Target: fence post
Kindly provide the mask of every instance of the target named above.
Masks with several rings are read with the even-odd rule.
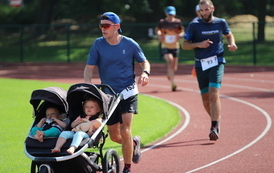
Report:
[[[23,62],[24,60],[23,44],[23,30],[24,30],[23,26],[20,26],[19,32],[20,34],[20,42],[19,40],[20,44],[19,46],[20,48],[20,62]]]
[[[68,62],[72,61],[70,59],[70,24],[67,24],[66,27],[66,34],[67,48],[67,62]]]
[[[256,54],[256,37],[255,26],[255,22],[252,23],[253,27],[253,31],[252,29],[253,33],[253,65],[256,66],[257,61],[256,56],[257,52]]]

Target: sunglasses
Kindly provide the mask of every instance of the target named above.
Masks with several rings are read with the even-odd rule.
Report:
[[[111,27],[109,26],[113,26],[118,24],[99,24],[99,28],[102,29],[107,29]]]

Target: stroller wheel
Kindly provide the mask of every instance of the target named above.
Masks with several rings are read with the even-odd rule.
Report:
[[[45,164],[42,164],[39,168],[39,173],[53,173],[49,165]]]
[[[110,149],[105,153],[105,157],[104,155],[102,166],[103,166],[103,173],[120,173],[120,161],[119,157],[117,153],[114,149]]]
[[[32,161],[31,164],[31,172],[29,173],[37,173],[37,172],[39,168],[39,166],[36,162]]]

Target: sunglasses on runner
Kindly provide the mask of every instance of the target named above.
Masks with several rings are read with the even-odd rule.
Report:
[[[101,29],[104,28],[102,29],[107,29],[111,27],[109,26],[113,26],[118,24],[99,24],[99,28]]]

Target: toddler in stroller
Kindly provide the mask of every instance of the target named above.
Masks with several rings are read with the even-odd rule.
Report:
[[[33,97],[36,95],[32,93],[31,103],[35,109],[35,124],[37,124],[40,120],[38,113],[41,110],[46,110],[45,106],[41,107],[40,101],[44,99],[46,103],[50,102],[56,104],[65,105],[68,115],[67,119],[71,122],[66,128],[65,131],[71,131],[73,127],[77,127],[71,125],[79,119],[79,115],[84,115],[83,102],[89,98],[94,98],[100,101],[100,103],[103,109],[99,115],[102,115],[101,120],[100,127],[91,128],[88,132],[91,136],[82,140],[80,144],[77,148],[75,146],[73,153],[68,153],[72,139],[67,139],[63,146],[60,148],[60,152],[52,153],[52,149],[54,148],[58,138],[43,138],[44,142],[40,142],[29,135],[25,142],[25,155],[32,160],[31,169],[31,173],[53,173],[95,173],[99,171],[105,173],[107,172],[120,173],[120,160],[117,152],[113,149],[109,149],[103,153],[103,147],[108,134],[104,132],[104,127],[121,100],[122,96],[120,95],[116,95],[114,91],[107,85],[96,85],[84,83],[80,83],[71,86],[67,93],[61,92],[59,94],[60,89],[56,92],[51,90],[51,89],[55,90],[57,87],[46,88],[42,90],[32,92],[37,94],[37,93],[42,92],[41,97]],[[87,148],[99,149],[99,152],[86,152]],[[106,89],[111,95],[103,93]]]
[[[66,124],[62,119],[62,116],[57,108],[53,107],[48,107],[46,110],[46,117],[41,119],[37,125],[31,129],[30,133],[31,135],[32,136],[40,142],[43,142],[43,138],[46,137],[58,137],[63,129],[65,129],[67,125]]]
[[[70,131],[63,131],[59,137],[55,146],[53,150],[52,149],[52,153],[56,153],[61,151],[61,147],[65,144],[66,140],[70,138],[73,138],[73,140],[70,147],[67,151],[68,153],[73,154],[80,144],[83,138],[89,138],[102,124],[102,108],[101,104],[99,100],[95,98],[86,98],[83,104],[84,116],[79,116],[71,123],[71,127],[74,128]]]

